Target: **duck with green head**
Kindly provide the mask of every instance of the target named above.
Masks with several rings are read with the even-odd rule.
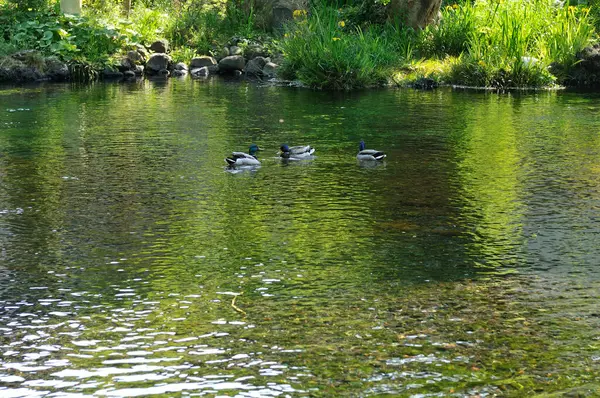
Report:
[[[238,166],[256,166],[260,165],[260,161],[257,159],[256,155],[257,151],[262,150],[256,144],[252,144],[249,148],[249,153],[239,152],[233,152],[231,157],[224,158],[225,160],[228,164],[228,165],[233,167]]]

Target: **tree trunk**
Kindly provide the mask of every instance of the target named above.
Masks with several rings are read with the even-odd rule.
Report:
[[[422,29],[436,20],[441,6],[442,0],[391,0],[389,7],[389,18],[394,19],[399,19],[405,24],[415,29]]]
[[[126,16],[129,17],[131,9],[131,0],[124,0],[124,11]]]
[[[81,0],[61,0],[60,3],[61,11],[66,14],[72,14],[77,15],[81,14]]]

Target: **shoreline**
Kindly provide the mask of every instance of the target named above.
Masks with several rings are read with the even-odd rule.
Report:
[[[208,55],[195,56],[187,63],[180,62],[175,63],[165,48],[160,52],[149,53],[149,49],[141,46],[122,50],[119,63],[113,60],[113,65],[102,68],[79,62],[65,62],[54,56],[45,56],[35,50],[26,50],[0,58],[0,87],[5,86],[34,85],[48,82],[55,83],[90,83],[99,81],[117,83],[135,82],[141,80],[167,80],[173,78],[189,78],[193,80],[203,80],[215,78],[222,78],[234,81],[250,81],[272,86],[293,87],[321,91],[355,91],[385,88],[408,88],[425,91],[445,87],[454,90],[493,91],[497,92],[570,90],[590,92],[600,92],[600,83],[581,84],[587,74],[594,78],[594,69],[590,72],[583,68],[579,79],[568,80],[580,84],[556,84],[541,87],[531,86],[507,86],[503,87],[467,85],[444,82],[443,61],[423,60],[424,63],[435,64],[439,67],[437,71],[431,72],[419,67],[394,69],[389,71],[385,82],[364,87],[341,90],[333,90],[314,88],[298,80],[285,79],[279,76],[279,64],[272,62],[272,58],[280,64],[285,60],[281,54],[272,55],[260,49],[249,54],[241,51],[235,44],[224,47],[219,58]]]
[[[379,90],[400,90],[407,89],[421,91],[445,90],[459,92],[478,92],[502,94],[548,92],[595,93],[600,93],[600,88],[590,88],[579,86],[530,87],[509,87],[503,88],[470,86],[451,84],[440,84],[434,87],[428,88],[417,87],[409,84],[403,85],[394,84],[360,88],[351,90],[328,90],[311,88],[299,81],[274,78],[267,80],[262,80],[255,77],[223,75],[195,78],[187,75],[178,77],[139,77],[135,79],[122,79],[108,78],[85,82],[81,82],[65,80],[59,81],[47,79],[32,81],[10,82],[0,80],[0,91],[23,88],[34,88],[47,85],[64,86],[88,86],[98,84],[115,84],[119,85],[138,84],[145,81],[153,83],[166,83],[173,79],[181,81],[185,80],[207,82],[213,79],[217,79],[226,83],[239,84],[247,83],[263,87],[277,87],[336,93],[348,93]]]

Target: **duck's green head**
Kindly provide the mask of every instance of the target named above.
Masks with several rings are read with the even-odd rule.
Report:
[[[249,154],[251,155],[255,155],[257,151],[261,150],[262,149],[257,146],[259,145],[253,144],[249,146]]]

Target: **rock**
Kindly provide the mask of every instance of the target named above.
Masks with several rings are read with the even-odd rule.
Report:
[[[141,58],[141,63],[145,63],[149,57],[149,53],[148,52],[144,47],[141,46],[137,48],[136,51],[139,55]]]
[[[263,68],[262,72],[264,76],[269,77],[275,77],[277,74],[277,70],[280,66],[272,62],[267,62]]]
[[[229,46],[236,46],[240,47],[242,46],[246,46],[249,44],[249,40],[247,38],[240,36],[233,36],[229,41]],[[229,54],[232,55],[234,54]]]
[[[241,77],[243,74],[241,70],[234,70],[232,73],[233,76],[236,77]]]
[[[293,20],[294,11],[299,10],[303,12],[307,10],[308,6],[308,1],[304,0],[274,0],[272,4],[272,13],[271,26],[274,30],[278,31],[282,31],[284,27],[288,22]]]
[[[52,80],[55,81],[66,81],[70,79],[70,74],[68,66],[55,57],[49,57],[46,60],[45,74]]]
[[[388,18],[395,20],[399,18],[408,26],[414,29],[422,29],[436,20],[441,6],[442,0],[391,0],[388,6]]]
[[[234,45],[234,46],[229,47],[229,54],[232,55],[242,55],[243,53],[242,49],[239,47]]]
[[[41,72],[40,70],[35,67],[25,65],[17,70],[17,81],[37,81],[44,80],[45,76]]]
[[[186,70],[179,69],[175,69],[174,71],[173,69],[172,76],[175,77],[182,77],[187,75],[188,71]]]
[[[245,60],[243,56],[239,55],[231,55],[233,56],[228,56],[220,60],[218,65],[221,72],[227,72],[240,71],[244,69],[245,64]]]
[[[163,77],[169,77],[170,75],[170,71],[166,69],[162,69],[156,74]]]
[[[107,66],[102,72],[102,78],[105,79],[109,80],[116,79],[122,79],[124,75],[118,69],[113,67]]]
[[[131,61],[128,57],[125,57],[121,59],[120,64],[118,67],[121,72],[129,71],[135,69],[135,63]]]
[[[130,80],[134,80],[136,79],[136,75],[134,71],[130,70],[126,70],[128,71],[123,72],[123,75],[125,79]]]
[[[143,74],[144,70],[144,66],[140,65],[136,65],[135,70],[134,68],[134,73],[138,76],[144,75]]]
[[[274,54],[270,57],[268,57],[272,60],[269,62],[272,62],[278,65],[280,65],[284,62],[284,58],[283,54],[279,53],[275,54]]]
[[[584,48],[581,52],[577,54],[577,58],[581,61],[581,66],[591,72],[600,72],[600,44],[595,44],[595,45]]]
[[[229,50],[229,49],[224,47],[220,49],[219,49],[216,54],[215,57],[217,61],[219,61],[224,58],[230,55]]]
[[[0,58],[0,81],[17,82],[35,81],[43,79],[45,77],[38,68],[24,64],[23,62],[16,60],[10,57]]]
[[[139,64],[145,62],[145,59],[142,54],[138,51],[132,51],[134,50],[127,52],[127,59],[134,65]]]
[[[40,52],[36,50],[23,50],[13,54],[11,57],[16,60],[23,62],[28,62],[29,64],[31,60],[37,59],[41,59],[43,58]]]
[[[220,70],[218,65],[209,65],[211,66],[207,66],[208,72],[211,74],[217,74],[221,71]]]
[[[214,58],[209,56],[199,56],[201,57],[196,57],[191,60],[190,63],[190,69],[194,69],[203,68],[201,67],[216,65],[218,61]]]
[[[146,74],[151,75],[158,75],[163,70],[168,70],[171,63],[171,57],[163,53],[158,53],[152,55],[149,59],[146,64],[145,70]]]
[[[187,73],[188,68],[186,64],[182,62],[179,62],[174,66],[174,70],[179,71],[186,71]]]
[[[580,51],[576,56],[580,59],[590,58],[598,56],[600,53],[600,47],[599,49],[597,44],[593,46],[589,46]]]
[[[219,73],[219,69],[218,65],[209,65],[211,66],[206,66],[199,68],[192,69],[190,73],[191,73],[192,77],[205,77]]]
[[[167,53],[169,49],[168,41],[164,39],[160,39],[152,43],[150,47],[150,50],[156,53]]]
[[[264,47],[258,44],[253,44],[255,45],[251,45],[246,48],[245,55],[246,59],[252,60],[253,59],[259,56],[266,57],[268,54]]]
[[[263,74],[263,69],[267,62],[267,61],[264,57],[258,56],[249,61],[246,65],[244,69],[245,73],[249,75],[260,76],[264,75]]]
[[[192,77],[205,77],[210,75],[210,73],[208,67],[204,66],[204,67],[192,69],[191,72]]]
[[[414,88],[424,90],[430,90],[438,87],[438,83],[434,80],[430,78],[422,77],[414,81],[413,86]]]
[[[570,68],[566,68],[562,65],[555,64],[550,67],[550,72],[557,76],[565,76],[564,79],[563,84],[571,86],[579,86],[589,88],[600,88],[600,43],[587,47],[575,55],[579,62],[574,65]]]
[[[24,50],[10,56],[4,57],[0,57],[0,81],[23,82],[45,80],[64,81],[69,80],[70,76],[69,66],[56,57],[52,56],[45,58],[40,52],[33,50]]]

